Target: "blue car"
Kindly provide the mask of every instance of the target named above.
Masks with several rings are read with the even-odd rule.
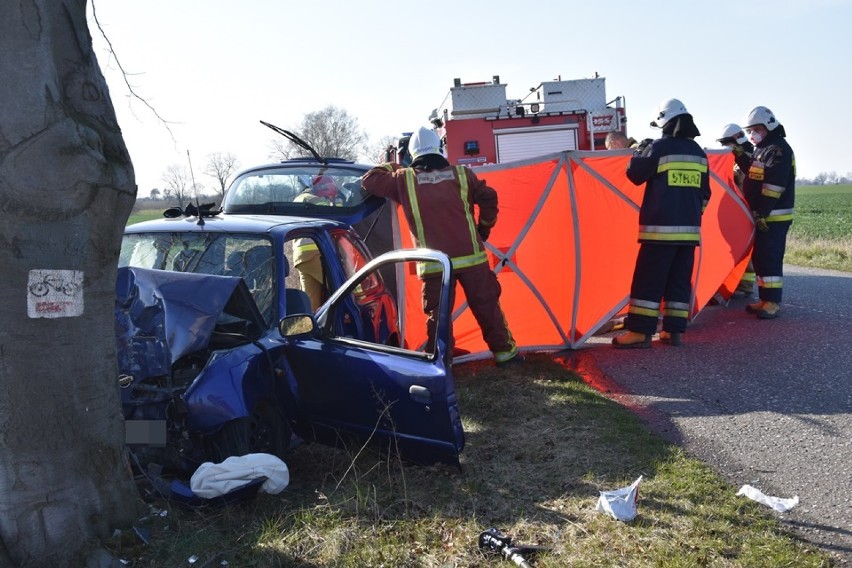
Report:
[[[121,396],[129,447],[140,466],[155,464],[188,474],[205,461],[219,462],[230,456],[264,452],[284,458],[298,440],[335,444],[372,442],[412,462],[458,464],[464,441],[448,350],[450,313],[450,264],[445,254],[425,249],[387,252],[374,260],[363,239],[348,223],[362,226],[362,234],[379,225],[385,203],[363,193],[359,178],[368,167],[349,162],[298,160],[250,169],[236,178],[221,213],[200,212],[127,226],[123,240],[117,281],[116,318]],[[434,347],[410,346],[400,325],[397,291],[388,281],[404,271],[413,271],[415,262],[434,262],[442,267],[444,287]],[[322,258],[318,303],[303,290],[305,275],[293,260],[307,243]],[[332,177],[342,196],[326,209],[296,200],[319,176]]]

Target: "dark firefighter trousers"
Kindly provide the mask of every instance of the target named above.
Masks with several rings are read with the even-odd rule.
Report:
[[[641,243],[634,271],[629,311],[624,325],[628,330],[649,335],[656,333],[657,323],[662,307],[664,331],[682,334],[686,330],[691,291],[691,283],[695,254],[695,246],[648,243]]]
[[[461,286],[470,309],[481,330],[483,338],[497,361],[501,362],[512,358],[518,352],[499,303],[501,288],[496,276],[485,262],[472,269],[461,272],[454,273],[453,277]],[[437,319],[437,311],[440,299],[441,277],[428,277],[423,280],[422,295],[424,312],[427,316],[428,352],[433,349]],[[455,295],[455,283],[450,288]],[[450,326],[450,337],[452,343],[452,325]],[[454,300],[453,296],[449,302],[452,307]]]
[[[783,280],[783,260],[785,255],[787,234],[793,221],[773,221],[767,223],[768,231],[756,231],[752,259],[758,283],[759,299],[780,304],[782,300]]]

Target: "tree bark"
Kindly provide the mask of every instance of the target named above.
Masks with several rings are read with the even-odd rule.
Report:
[[[134,173],[92,45],[86,21],[86,0],[0,0],[0,267],[0,312],[3,324],[0,339],[0,565],[39,566],[86,566],[102,540],[134,518],[138,501],[124,452],[124,430],[118,394],[114,326],[114,287],[120,238],[136,195]]]

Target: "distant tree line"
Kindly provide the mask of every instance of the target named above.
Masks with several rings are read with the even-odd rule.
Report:
[[[848,172],[844,175],[839,175],[836,171],[830,172],[822,172],[813,178],[796,178],[796,185],[827,185],[848,184],[852,184],[852,172]]]

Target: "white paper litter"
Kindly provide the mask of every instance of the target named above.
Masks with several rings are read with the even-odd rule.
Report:
[[[781,498],[773,496],[768,496],[752,486],[748,485],[743,485],[736,494],[737,496],[741,495],[760,503],[770,507],[778,512],[785,512],[796,506],[799,502],[799,497],[795,496],[792,498]]]
[[[289,483],[289,472],[285,463],[279,458],[270,454],[257,453],[241,456],[232,456],[220,463],[204,462],[190,478],[190,488],[198,496],[209,499],[226,494],[245,485],[250,482],[261,477],[267,478],[259,490],[272,494],[277,494],[284,490]]]
[[[607,513],[617,520],[626,521],[631,521],[636,517],[637,513],[638,489],[643,477],[639,476],[630,486],[610,491],[601,491],[596,507],[597,511]]]

